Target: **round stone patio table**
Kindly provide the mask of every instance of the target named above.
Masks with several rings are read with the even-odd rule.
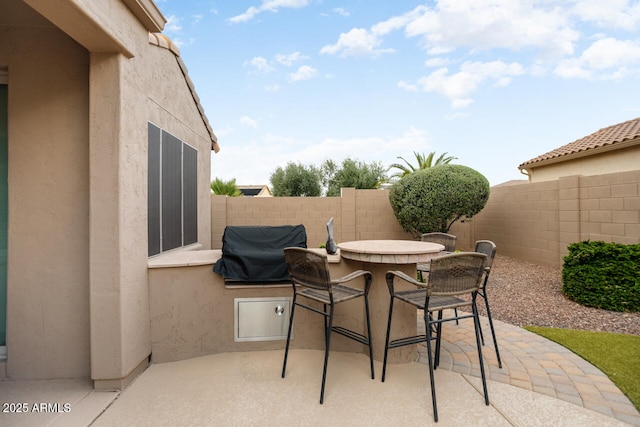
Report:
[[[374,360],[383,361],[390,297],[386,281],[386,273],[390,270],[400,270],[413,277],[417,275],[416,264],[427,262],[444,251],[444,246],[436,243],[406,240],[362,240],[340,243],[339,246],[341,259],[353,269],[363,269],[372,272],[372,284],[369,295],[372,336],[374,351]],[[417,310],[409,304],[395,303],[391,332],[391,339],[417,334]],[[417,356],[417,345],[412,345],[389,350],[388,363],[409,363],[415,361]],[[396,281],[397,289],[411,288],[410,285]]]

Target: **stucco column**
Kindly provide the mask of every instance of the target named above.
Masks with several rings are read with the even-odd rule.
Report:
[[[149,323],[146,240],[146,179],[147,159],[139,146],[145,146],[146,121],[137,107],[140,103],[130,80],[135,79],[124,56],[107,54],[92,54],[90,64],[90,292],[91,374],[97,388],[109,389],[120,388],[145,364],[150,352],[150,328]]]

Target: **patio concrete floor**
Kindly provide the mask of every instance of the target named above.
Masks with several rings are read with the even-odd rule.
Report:
[[[286,379],[280,377],[283,351],[225,353],[171,363],[153,364],[122,392],[100,392],[92,390],[90,382],[81,380],[22,381],[0,380],[1,403],[27,403],[29,413],[0,413],[0,426],[245,426],[249,425],[286,426],[294,425],[387,426],[434,425],[424,347],[420,347],[417,363],[388,366],[385,384],[380,381],[381,363],[375,362],[376,380],[370,380],[368,358],[362,354],[331,352],[324,405],[318,404],[324,352],[315,350],[292,350],[288,362]],[[472,322],[463,320],[458,327],[450,323],[445,326],[441,359],[435,377],[440,426],[474,425],[509,426],[640,426],[640,413],[604,374],[577,356],[558,345],[520,328],[495,321],[503,366],[498,368],[488,328],[483,327],[488,342],[483,351],[488,378],[490,406],[484,406]],[[33,405],[39,403],[59,404],[59,410],[64,411],[64,403],[70,404],[68,412],[33,412]]]

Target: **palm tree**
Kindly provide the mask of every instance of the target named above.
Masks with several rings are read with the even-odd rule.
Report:
[[[214,194],[219,195],[225,195],[233,197],[237,197],[242,196],[241,191],[237,187],[235,178],[229,181],[224,181],[219,178],[215,178],[215,180],[211,182],[211,189]]]
[[[417,161],[417,166],[414,166],[401,156],[396,158],[403,160],[406,164],[395,163],[390,166],[388,170],[394,168],[399,169],[399,172],[391,175],[389,179],[397,178],[399,179],[403,177],[419,170],[426,169],[440,165],[447,164],[454,160],[457,160],[457,157],[451,156],[447,156],[446,152],[441,155],[434,162],[434,159],[436,152],[432,152],[426,156],[422,153],[414,152],[414,155]]]

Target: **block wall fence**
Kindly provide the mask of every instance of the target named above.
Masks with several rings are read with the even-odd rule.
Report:
[[[492,187],[489,200],[483,211],[470,220],[454,223],[449,232],[458,236],[457,249],[470,250],[476,240],[487,239],[496,242],[499,254],[537,264],[560,268],[570,243],[586,240],[599,240],[629,244],[640,244],[640,170],[635,171],[593,176],[572,176],[553,181],[534,183],[524,181]],[[212,224],[212,249],[221,249],[222,237],[226,225],[273,225],[302,224],[306,226],[309,247],[318,247],[326,241],[326,222],[333,216],[335,242],[377,239],[413,239],[410,234],[402,230],[392,211],[386,190],[359,190],[345,188],[340,197],[231,197],[213,195],[211,200]]]

